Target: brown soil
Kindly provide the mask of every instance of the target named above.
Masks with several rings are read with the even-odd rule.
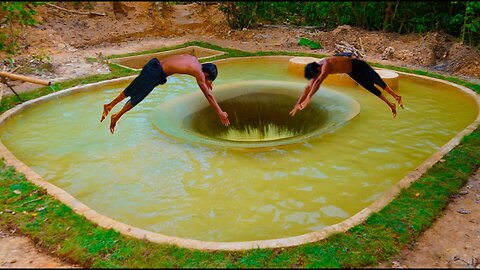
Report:
[[[206,42],[224,47],[254,52],[261,51],[279,51],[306,52],[330,55],[335,52],[335,44],[344,41],[366,52],[366,61],[428,71],[450,76],[454,76],[476,83],[480,83],[480,53],[474,48],[459,44],[453,37],[440,33],[400,35],[390,33],[366,31],[348,26],[341,26],[332,31],[326,32],[310,28],[264,25],[252,29],[234,30],[229,28],[225,17],[218,9],[216,3],[210,2],[171,6],[163,2],[84,2],[79,5],[74,2],[55,2],[56,5],[72,10],[103,13],[107,16],[73,14],[47,6],[40,7],[38,18],[40,25],[23,29],[21,41],[24,48],[19,56],[15,57],[17,72],[29,70],[22,75],[58,82],[77,77],[109,72],[108,66],[100,63],[87,63],[85,57],[101,58],[107,55],[142,51],[180,44],[194,40]],[[383,263],[379,267],[477,267],[480,259],[480,172],[471,178],[460,194],[454,198],[434,225],[392,261]],[[32,241],[20,234],[0,231],[0,267],[75,267],[36,249]],[[47,69],[41,70],[33,64],[32,57],[44,54],[52,58]],[[301,37],[320,42],[325,49],[314,50],[297,44]],[[30,90],[40,86],[13,80],[12,85],[17,92]],[[462,208],[468,212],[460,213]],[[4,60],[6,55],[0,55]],[[6,71],[13,69],[9,66]],[[7,90],[5,94],[12,94]]]
[[[63,261],[60,259],[37,248],[29,238],[22,236],[12,230],[7,232],[0,230],[0,268],[79,268]]]

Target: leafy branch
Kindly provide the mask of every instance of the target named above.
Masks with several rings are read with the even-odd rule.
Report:
[[[43,2],[12,2],[9,1],[5,2],[0,2],[0,13],[1,17],[0,24],[0,50],[4,51],[10,54],[14,54],[20,47],[17,41],[20,34],[20,30],[16,28],[18,27],[22,28],[27,25],[33,26],[38,23],[33,16],[37,14],[35,10],[36,7],[45,3]],[[5,27],[6,31],[2,31]]]

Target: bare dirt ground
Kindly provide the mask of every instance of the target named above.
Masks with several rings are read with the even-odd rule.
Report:
[[[426,231],[413,243],[391,261],[380,264],[380,268],[480,268],[480,169],[473,175],[472,175],[467,183],[448,205],[444,211],[443,215],[436,220],[431,228]]]
[[[73,268],[76,266],[63,262],[61,259],[44,252],[37,248],[29,238],[19,235],[15,232],[5,232],[0,230],[0,268]]]
[[[225,17],[214,2],[195,3],[171,6],[162,2],[75,2],[55,2],[57,6],[76,11],[103,13],[107,16],[77,14],[46,6],[41,7],[37,18],[41,23],[37,26],[24,29],[20,40],[23,46],[22,54],[15,56],[15,65],[5,65],[8,72],[16,68],[16,73],[53,82],[58,82],[77,77],[109,72],[108,66],[101,63],[87,63],[85,57],[101,58],[108,55],[142,51],[180,44],[190,41],[202,41],[228,48],[254,52],[261,51],[279,51],[306,52],[330,55],[335,52],[335,45],[344,40],[358,49],[364,48],[367,61],[435,72],[444,75],[457,77],[475,83],[480,83],[480,53],[474,48],[459,44],[453,37],[440,33],[400,35],[389,33],[367,31],[346,26],[341,26],[330,32],[315,30],[311,28],[265,25],[250,29],[234,30],[229,28]],[[383,263],[378,267],[387,268],[417,267],[462,268],[479,267],[480,260],[480,170],[469,181],[459,194],[454,198],[434,225],[392,261]],[[50,254],[43,252],[28,238],[17,232],[0,231],[0,267],[61,268],[76,267]],[[297,44],[301,37],[320,42],[324,48],[317,51]],[[27,91],[40,86],[13,80],[11,84],[17,92]],[[32,57],[40,58],[45,55],[51,58],[46,69],[40,70]],[[0,55],[1,59],[6,59],[5,55]],[[5,94],[12,94],[7,90]]]

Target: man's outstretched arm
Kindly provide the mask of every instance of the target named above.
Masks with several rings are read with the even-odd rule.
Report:
[[[310,91],[310,90],[313,80],[310,80],[304,90],[302,94],[299,98],[294,106],[294,107],[290,112],[289,114],[293,117],[300,108],[301,106],[301,104],[304,100]]]
[[[211,89],[212,85],[208,86],[204,78],[197,78],[197,83],[199,87],[207,99],[210,104],[213,108],[219,117],[223,125],[228,126],[230,123],[228,118],[228,114],[221,109],[211,92]]]
[[[320,75],[315,79],[314,79],[309,92],[300,105],[300,109],[302,110],[308,105],[310,101],[312,96],[317,92],[320,86],[324,80],[328,75],[327,66],[327,64],[323,64],[322,66]]]

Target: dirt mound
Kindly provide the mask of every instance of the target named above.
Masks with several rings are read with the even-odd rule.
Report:
[[[158,8],[155,2],[92,2],[84,3],[78,6],[77,2],[59,2],[54,5],[72,11],[77,11],[85,13],[90,13],[93,15],[86,15],[73,13],[58,9],[48,5],[42,6],[38,11],[41,18],[41,24],[36,27],[38,33],[30,33],[27,35],[33,37],[29,40],[29,44],[46,47],[46,45],[52,49],[79,48],[106,43],[111,43],[122,42],[131,38],[139,38],[157,33],[166,27],[162,20],[159,20],[161,8]],[[93,14],[106,14],[104,16]]]

